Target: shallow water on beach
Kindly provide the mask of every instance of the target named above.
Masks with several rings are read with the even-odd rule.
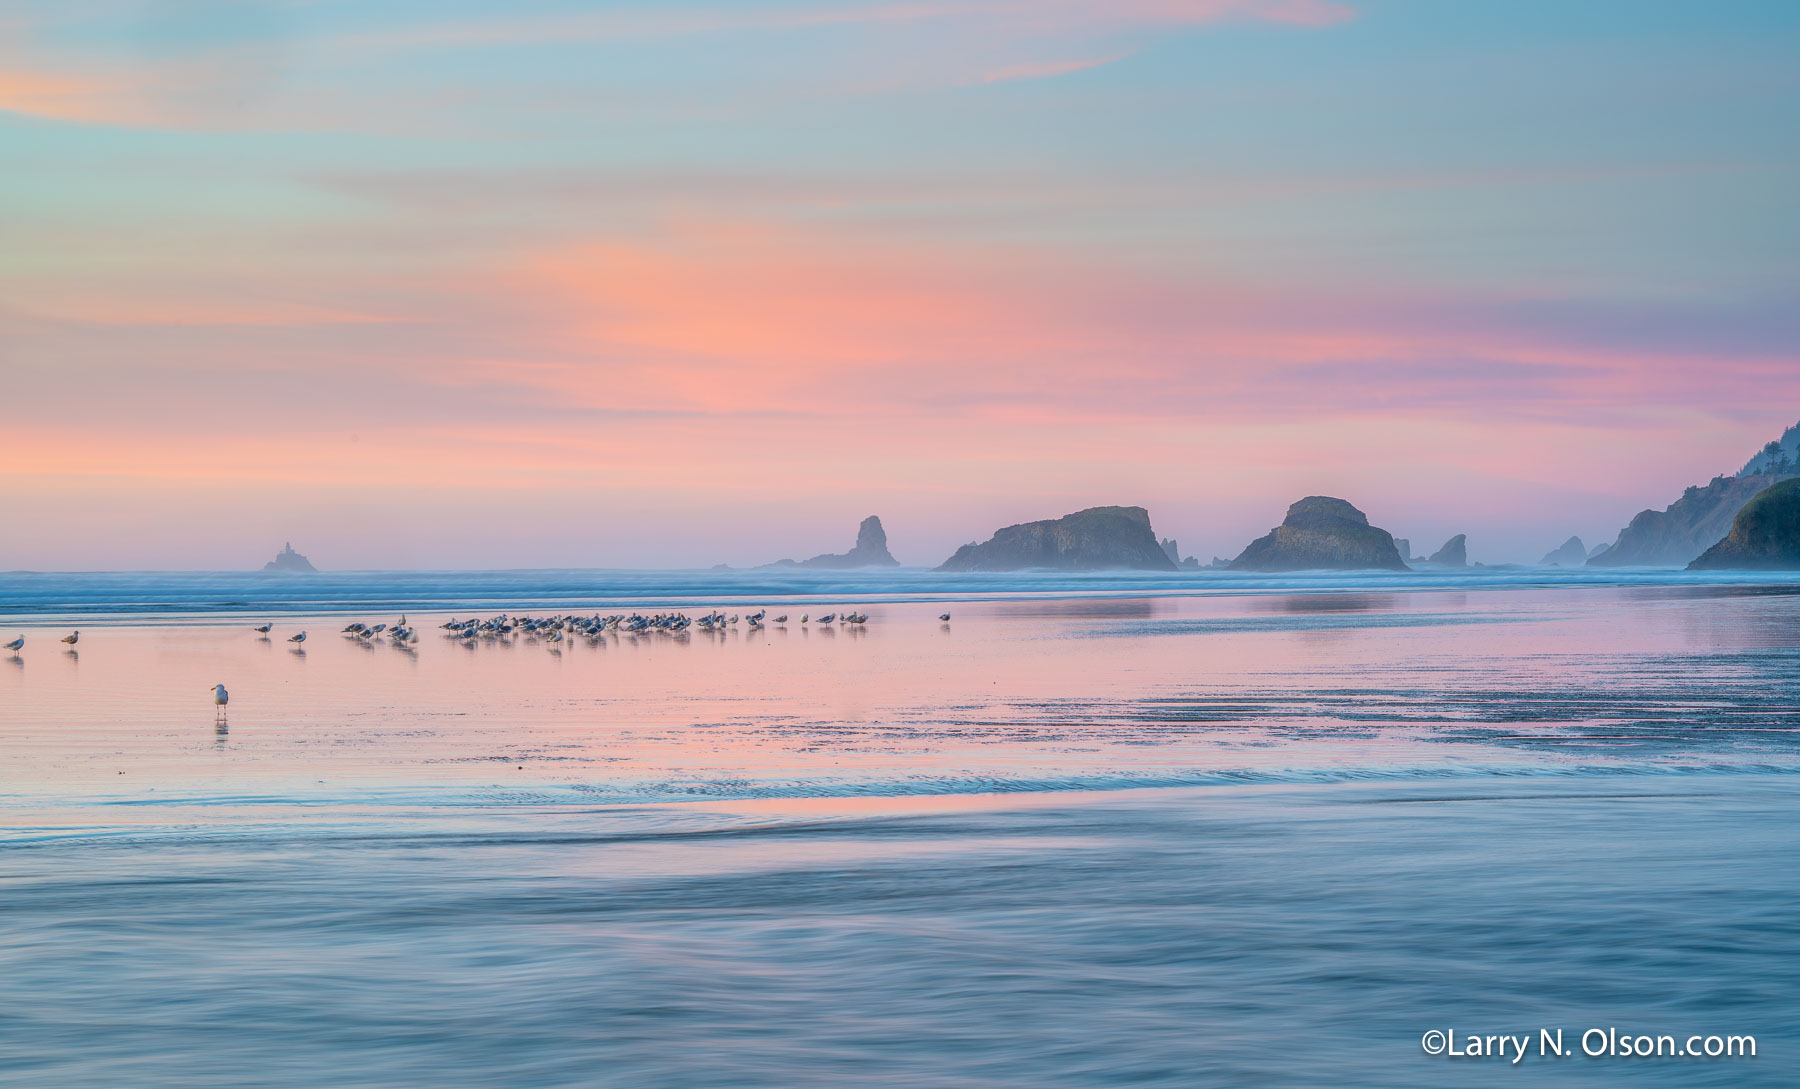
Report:
[[[157,626],[133,608],[86,619],[75,654],[55,641],[67,629],[25,619],[26,651],[0,660],[0,1084],[78,1086],[918,1086],[1591,1084],[1786,1085],[1795,1066],[1799,979],[1800,595],[1792,585],[1670,580],[1664,585],[1370,588],[1182,596],[977,598],[876,601],[866,628],[803,626],[548,643],[524,637],[463,646],[416,613],[417,649],[343,639],[344,618],[284,615],[268,641],[237,620]],[[1756,1059],[1429,1058],[1419,1035],[1593,1028],[1756,1035]],[[210,703],[216,680],[234,694],[225,718]]]

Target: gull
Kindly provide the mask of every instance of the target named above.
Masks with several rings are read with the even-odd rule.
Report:
[[[73,646],[78,642],[80,635],[79,629],[73,632],[68,636],[64,637],[61,641],[66,644]]]
[[[947,612],[939,616],[940,621],[948,622],[951,618],[951,614]]]
[[[261,634],[266,635],[272,630],[272,624],[265,623],[265,624],[257,626],[253,626],[252,630],[256,631]]]
[[[21,634],[14,640],[4,645],[4,649],[16,653],[21,649],[25,641],[25,637]]]
[[[779,624],[785,624],[788,618],[786,614],[782,614],[773,619],[772,623]]]
[[[213,685],[213,693],[215,705],[220,708],[224,708],[229,702],[229,694],[225,686],[221,683]]]
[[[287,641],[296,644],[303,644],[307,637],[307,633],[303,630],[293,636],[290,636]]]

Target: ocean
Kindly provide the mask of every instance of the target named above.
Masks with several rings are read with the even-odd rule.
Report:
[[[0,658],[0,1085],[29,1086],[507,1087],[1793,1085],[1799,1064],[1800,579],[1522,568],[1392,576],[806,574],[798,572],[532,572],[321,575],[0,574],[0,641],[24,633],[24,651]],[[684,610],[788,614],[787,625],[563,640],[451,638],[437,626],[452,615]],[[1630,1055],[1635,1038],[1754,1038],[1755,1056]],[[404,610],[422,638],[412,648],[339,634],[351,619],[392,622]],[[817,622],[847,606],[869,613],[867,625]]]

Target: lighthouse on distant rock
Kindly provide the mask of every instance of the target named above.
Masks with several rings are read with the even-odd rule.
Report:
[[[261,569],[266,572],[316,573],[316,569],[305,556],[295,551],[289,542],[285,542],[283,551]]]

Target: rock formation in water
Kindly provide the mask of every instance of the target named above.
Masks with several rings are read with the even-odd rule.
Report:
[[[1121,569],[1171,571],[1177,568],[1152,531],[1148,513],[1143,507],[1108,506],[1088,509],[1059,518],[1005,527],[997,531],[988,542],[966,544],[936,569],[942,571],[1007,571],[1040,568],[1067,570]]]
[[[1291,505],[1282,524],[1267,535],[1252,542],[1229,566],[1234,570],[1261,571],[1285,571],[1319,569],[1350,570],[1360,569],[1407,570],[1391,534],[1369,524],[1365,514],[1343,499],[1311,495]]]
[[[1395,542],[1396,548],[1402,560],[1409,563],[1414,557],[1412,556],[1409,539],[1399,538],[1395,538]]]
[[[1540,562],[1544,565],[1553,565],[1567,567],[1584,565],[1588,556],[1587,548],[1578,536],[1572,536],[1559,547],[1546,554]]]
[[[261,569],[266,572],[283,572],[316,573],[316,569],[305,556],[293,550],[290,542],[286,542],[283,551]]]
[[[1603,542],[1594,546],[1588,553],[1587,557],[1590,562],[1594,558],[1604,554],[1610,550],[1612,546],[1610,543]]]
[[[1457,534],[1451,538],[1437,551],[1432,554],[1426,562],[1442,566],[1467,567],[1466,542],[1466,534]]]
[[[1735,516],[1730,533],[1687,566],[1689,570],[1800,570],[1800,479],[1791,479],[1767,488],[1744,505]]]
[[[1634,517],[1609,550],[1588,560],[1592,566],[1684,566],[1730,533],[1733,520],[1750,500],[1782,479],[1772,475],[1754,475],[1742,477],[1717,477],[1704,487],[1691,487],[1664,511],[1644,510]]]
[[[1182,562],[1177,541],[1172,538],[1164,538],[1159,541],[1159,545],[1172,562],[1179,566]]]
[[[898,562],[888,551],[885,532],[878,516],[870,515],[860,525],[855,546],[845,554],[822,554],[803,561],[783,560],[767,566],[824,569],[847,569],[878,566],[888,567],[898,566]]]

